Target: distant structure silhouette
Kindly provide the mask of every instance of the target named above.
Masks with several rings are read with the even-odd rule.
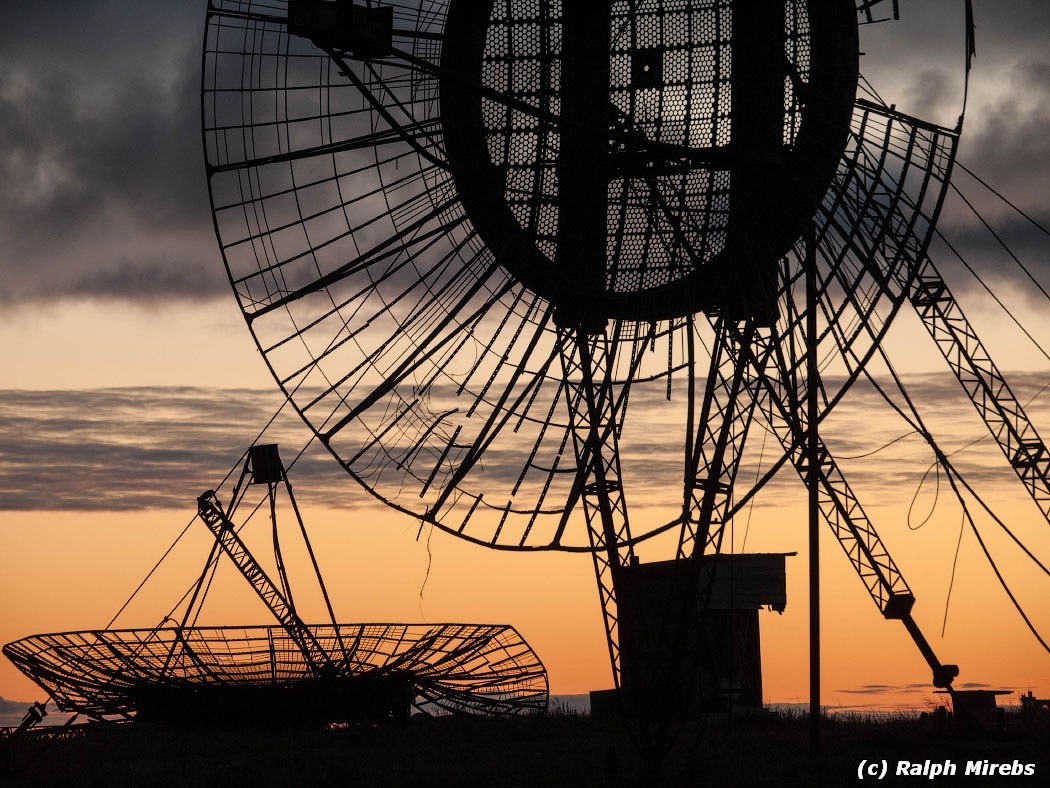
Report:
[[[133,718],[139,721],[252,726],[316,725],[347,722],[406,719],[412,714],[473,714],[485,716],[514,716],[544,711],[548,701],[547,673],[541,661],[514,628],[505,625],[338,623],[276,444],[256,444],[249,451],[227,507],[210,490],[198,498],[198,514],[216,538],[199,579],[182,600],[185,604],[182,620],[150,629],[122,630],[104,629],[30,636],[6,645],[2,651],[19,669],[47,691],[59,709],[96,719]],[[218,558],[225,554],[235,565],[279,623],[274,626],[200,627],[195,623],[210,588]],[[332,622],[319,625],[304,623],[296,609],[290,579],[283,560],[278,527],[279,510],[295,520]],[[276,582],[261,565],[239,532],[259,509],[270,514]],[[244,503],[252,486],[264,486],[266,494],[258,504]],[[237,524],[233,519],[242,507],[250,512]]]

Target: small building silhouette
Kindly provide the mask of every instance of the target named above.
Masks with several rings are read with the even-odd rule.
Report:
[[[619,712],[631,714],[653,705],[661,716],[683,717],[699,711],[724,711],[734,707],[753,710],[762,708],[761,640],[758,613],[764,606],[781,613],[786,607],[786,556],[795,553],[721,555],[696,562],[687,559],[634,564],[623,568],[617,596],[620,632],[621,686],[618,691],[602,691],[591,693],[592,714],[599,717]]]

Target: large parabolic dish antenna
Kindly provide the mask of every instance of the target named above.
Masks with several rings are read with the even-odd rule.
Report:
[[[239,306],[274,377],[317,438],[364,489],[391,506],[465,540],[497,549],[582,551],[592,554],[617,693],[643,722],[646,752],[663,753],[684,695],[707,700],[731,684],[707,633],[718,594],[717,569],[731,518],[782,466],[791,465],[810,488],[811,546],[822,514],[884,618],[902,621],[940,688],[950,689],[959,668],[940,662],[912,616],[915,597],[816,428],[867,367],[902,307],[913,308],[1044,517],[1050,518],[1050,454],[931,260],[929,250],[954,169],[974,46],[971,3],[961,0],[959,120],[952,128],[905,113],[879,95],[862,73],[881,64],[877,43],[860,56],[859,26],[897,16],[896,0],[605,0],[599,4],[532,0],[392,2],[213,0],[208,16],[203,69],[203,131],[216,232]],[[959,476],[906,395],[910,412],[892,405],[928,445],[957,495]],[[775,448],[763,474],[738,472],[764,446],[771,435]],[[639,562],[636,545],[659,534],[646,564]],[[904,396],[904,387],[886,356],[883,364]]]
[[[732,485],[753,413],[761,414],[792,450],[794,407],[805,398],[806,348],[813,345],[826,373],[822,412],[840,397],[886,332],[925,253],[954,159],[957,132],[897,112],[858,89],[858,10],[852,2],[612,2],[602,6],[521,0],[356,4],[302,2],[215,2],[209,15],[204,62],[204,134],[215,225],[235,294],[272,373],[312,430],[352,476],[384,502],[460,537],[497,548],[591,550],[595,540],[586,515],[594,464],[587,459],[586,390],[595,390],[608,427],[598,438],[617,490],[668,517],[632,519],[630,539],[684,525],[686,544],[695,537],[697,514],[689,504],[707,465],[701,423],[717,438],[723,415],[732,433],[716,474]],[[819,338],[804,341],[806,263],[816,269]]]

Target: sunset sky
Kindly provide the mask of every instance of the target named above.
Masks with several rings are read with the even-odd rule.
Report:
[[[220,480],[284,401],[262,362],[230,291],[213,232],[201,152],[199,102],[203,3],[37,1],[7,12],[0,34],[0,337],[4,371],[0,383],[0,644],[34,633],[103,627],[195,512],[195,496]],[[315,444],[294,469],[293,480],[342,621],[500,622],[514,624],[547,664],[553,693],[580,693],[610,686],[611,679],[590,558],[583,555],[518,555],[484,551],[375,505]],[[943,479],[919,485],[932,460],[928,447],[912,436],[869,458],[859,458],[908,431],[869,389],[858,386],[829,420],[825,436],[918,599],[914,615],[941,659],[961,665],[958,685],[1050,692],[1050,658],[1011,607],[968,529],[963,533],[943,638],[941,632],[962,516]],[[974,0],[977,51],[960,159],[1046,227],[1050,223],[1050,7],[1042,0]],[[927,708],[935,702],[926,666],[898,623],[883,621],[830,534],[824,533],[824,701],[829,705]],[[1050,528],[1004,461],[985,429],[915,315],[904,310],[886,345],[942,447],[971,481],[1038,558],[1050,564]],[[866,72],[883,96],[904,111],[953,126],[960,106],[963,51],[962,0],[901,0],[903,21],[864,30],[861,48],[878,53],[880,66]],[[805,492],[790,469],[780,475],[733,526],[734,545],[749,551],[789,551],[787,611],[761,614],[766,699],[780,703],[807,699]],[[937,259],[964,308],[1043,436],[1050,436],[1050,362],[1012,324],[962,267],[942,253]],[[1050,347],[1050,305],[957,199],[949,199],[941,227],[1043,347]],[[117,626],[154,626],[199,573],[210,542],[198,522]],[[1050,579],[1033,568],[985,515],[976,515],[980,532],[1040,634],[1050,639]],[[1050,237],[1040,234],[961,172],[956,182],[1010,244],[1044,287],[1050,289]],[[224,566],[204,618],[211,624],[267,623],[266,613],[229,566]],[[293,456],[311,437],[294,415],[284,411],[267,437]],[[40,690],[2,659],[0,699],[42,700]],[[320,599],[307,597],[300,605],[321,617]]]

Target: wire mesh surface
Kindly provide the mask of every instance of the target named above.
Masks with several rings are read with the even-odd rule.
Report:
[[[445,152],[437,69],[448,3],[393,4],[395,57],[364,61],[345,58],[286,32],[284,3],[218,2],[207,20],[203,83],[204,140],[217,233],[236,297],[273,375],[307,423],[353,478],[385,503],[469,540],[504,549],[588,549],[581,513],[572,508],[584,471],[575,464],[551,302],[523,283],[485,242],[462,204]],[[819,356],[825,377],[824,409],[838,400],[886,332],[928,243],[955,155],[956,133],[866,101],[857,101],[834,176],[813,217],[819,294]],[[610,361],[610,391],[623,405],[618,437],[624,489],[664,516],[634,519],[636,539],[674,525],[665,512],[680,507],[688,414],[699,412],[714,333],[702,314],[654,321],[612,320],[606,332],[616,345]],[[492,157],[508,166],[506,192],[520,224],[536,225],[539,250],[557,233],[544,206],[549,188],[546,145],[558,135],[530,114],[527,122],[499,109],[490,119]],[[804,397],[804,245],[801,238],[779,264],[777,333],[784,355],[783,398]],[[718,247],[718,174],[706,167],[673,176],[667,193],[696,215],[698,246]],[[624,232],[625,246],[610,282],[652,276],[675,257],[660,245],[660,213],[648,228]],[[648,133],[675,141],[720,135],[717,118],[674,121],[675,50],[673,27],[663,29],[671,55],[665,108],[648,120]],[[557,110],[556,99],[527,60],[504,59],[492,48],[493,87],[521,69],[520,99]],[[715,92],[724,71],[714,33],[699,36],[692,69]],[[531,20],[526,28],[545,31],[540,9],[553,21],[559,5],[499,1],[492,14]],[[644,91],[615,88],[617,107],[645,117]],[[718,19],[716,2],[692,4],[686,18],[703,30]],[[805,20],[800,18],[792,46],[797,66],[806,66]],[[498,132],[528,140],[510,148],[497,146]],[[785,113],[785,136],[791,138],[793,114]]]
[[[338,671],[321,679],[311,672],[301,650],[281,627],[272,626],[138,630],[100,630],[36,635],[7,644],[2,651],[22,672],[47,691],[61,710],[96,717],[135,714],[141,701],[163,691],[170,702],[194,698],[195,693],[217,688],[297,691],[316,687],[330,694],[339,693],[347,702],[343,708],[330,709],[331,722],[353,718],[356,695],[367,694],[378,679],[399,679],[412,688],[408,700],[417,711],[430,714],[467,713],[495,716],[528,714],[546,709],[548,698],[547,674],[542,662],[512,626],[491,625],[342,624],[310,626]]]
[[[690,3],[661,0],[647,3],[615,2],[611,7],[609,100],[614,108],[614,123],[633,138],[692,148],[725,147],[731,145],[732,1]],[[546,258],[555,259],[561,229],[558,218],[559,187],[557,170],[562,128],[552,120],[561,114],[562,38],[562,2],[493,2],[481,65],[481,84],[537,109],[533,115],[497,99],[482,99],[482,119],[490,161],[504,174],[503,197],[520,225]],[[669,284],[722,252],[730,213],[730,168],[691,167],[668,173],[652,167],[649,172],[615,178],[609,183],[606,208],[609,258],[606,267],[606,288],[613,292],[638,292]],[[807,3],[785,3],[785,59],[800,81],[809,79],[809,36]],[[800,104],[792,81],[784,82],[784,144],[790,146],[799,132]]]

